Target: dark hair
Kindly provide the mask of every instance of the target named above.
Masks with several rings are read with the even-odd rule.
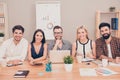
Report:
[[[108,23],[103,22],[103,24],[102,22],[99,26],[99,29],[102,29],[100,28],[107,26],[110,30],[110,24]]]
[[[16,29],[23,31],[21,32],[24,33],[24,29],[23,26],[19,25],[15,25],[12,29],[13,34]]]
[[[43,36],[43,38],[41,42],[44,44],[46,42],[44,33],[41,29],[37,29],[34,33],[33,35],[33,39],[31,43],[34,43],[35,41],[35,36],[37,32],[41,32]]]
[[[61,29],[63,31],[62,27],[61,27],[57,25],[57,27],[56,25],[53,29],[53,31],[56,29]]]

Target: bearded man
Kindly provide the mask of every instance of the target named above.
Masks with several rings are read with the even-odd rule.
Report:
[[[116,57],[120,57],[120,39],[116,37],[114,37],[111,35],[111,31],[110,24],[108,23],[104,23],[104,22],[100,24],[99,27],[100,32],[101,36],[101,37],[96,40],[96,57],[99,59],[108,59],[108,61],[112,62],[116,62]]]
[[[72,45],[69,41],[65,40],[63,40],[63,30],[61,26],[55,26],[53,29],[54,39],[55,37],[55,39],[51,41],[48,45],[48,49],[49,51],[52,50],[70,50],[71,52],[72,46]]]

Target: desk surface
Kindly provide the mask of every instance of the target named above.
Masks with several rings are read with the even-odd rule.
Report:
[[[117,74],[109,76],[101,76],[103,75],[94,76],[86,77],[80,76],[79,69],[80,68],[95,68],[99,67],[95,64],[94,63],[90,63],[90,65],[86,65],[86,63],[76,63],[76,62],[73,64],[73,68],[72,72],[67,72],[65,71],[64,64],[52,64],[52,72],[45,72],[45,65],[39,66],[33,66],[29,65],[29,63],[28,62],[24,62],[24,64],[22,65],[10,67],[2,67],[0,70],[0,80],[118,80],[120,79],[120,67],[114,66],[110,66],[106,67],[108,68],[115,71],[119,73],[119,74]],[[30,72],[26,78],[14,78],[13,75],[19,70],[30,70]]]

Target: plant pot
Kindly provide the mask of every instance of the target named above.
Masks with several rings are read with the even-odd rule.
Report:
[[[65,69],[67,72],[71,72],[72,70],[73,64],[65,64],[64,63]]]

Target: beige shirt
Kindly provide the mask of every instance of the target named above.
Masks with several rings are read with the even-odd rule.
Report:
[[[20,42],[16,45],[14,44],[13,39],[14,38],[11,38],[7,40],[3,42],[3,43],[0,48],[0,56],[1,58],[6,57],[7,61],[17,59],[24,61],[27,55],[28,41],[26,39],[22,38]]]
[[[77,41],[77,55],[82,54],[83,54],[84,57],[86,57],[86,55],[90,53],[91,55],[92,53],[92,51],[91,40],[88,40],[85,44],[81,43],[82,42]],[[85,52],[85,56],[84,54]]]

